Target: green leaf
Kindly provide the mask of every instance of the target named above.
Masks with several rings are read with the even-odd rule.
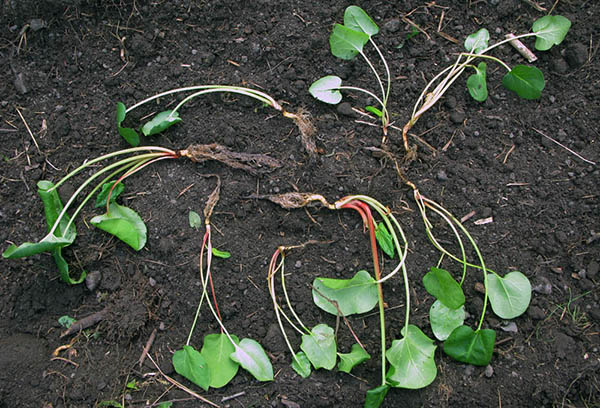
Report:
[[[449,272],[443,269],[432,267],[428,273],[423,278],[423,283],[428,293],[429,293],[450,309],[457,309],[464,304],[465,298],[461,286],[454,279]]]
[[[490,329],[485,329],[474,331],[469,326],[460,326],[453,331],[449,337],[444,343],[443,349],[446,354],[458,361],[479,366],[484,366],[488,365],[492,357],[496,335],[495,331]]]
[[[171,408],[173,404],[173,402],[169,401],[165,401],[158,404],[157,408]]]
[[[358,344],[353,344],[350,353],[338,353],[340,360],[338,364],[338,370],[349,374],[353,367],[369,359],[370,355]]]
[[[468,52],[477,54],[487,48],[488,46],[490,36],[488,30],[483,28],[470,35],[465,39],[464,46]]]
[[[346,8],[344,15],[344,25],[349,28],[356,31],[362,32],[368,35],[369,37],[375,35],[379,32],[379,28],[377,25],[364,10],[357,6],[350,6]]]
[[[394,243],[392,235],[391,235],[383,222],[377,224],[375,231],[375,235],[378,243],[380,247],[390,258],[394,258],[395,250]]]
[[[470,94],[472,98],[479,102],[483,102],[487,99],[488,95],[487,87],[486,82],[486,63],[482,62],[475,68],[475,73],[469,76],[467,80],[467,87]]]
[[[304,352],[300,351],[301,352],[296,353],[292,361],[291,366],[294,370],[297,373],[303,378],[309,377],[311,373],[311,364],[308,358]]]
[[[197,229],[201,228],[202,224],[202,222],[201,218],[199,214],[193,211],[190,211],[188,215],[189,223],[190,227]]]
[[[532,31],[536,33],[536,37],[535,48],[541,51],[545,51],[551,48],[552,46],[560,44],[564,39],[571,25],[571,21],[561,15],[547,15],[535,21],[532,27]]]
[[[390,388],[389,385],[386,384],[367,391],[366,396],[365,402],[363,408],[378,408],[383,402]]]
[[[52,236],[47,236],[40,241],[35,243],[27,242],[17,246],[12,244],[3,252],[2,256],[5,258],[13,259],[25,257],[45,252],[50,252],[58,248],[62,248],[71,244],[73,240]]]
[[[324,324],[319,324],[313,328],[310,334],[306,334],[302,336],[302,342],[300,347],[304,352],[312,364],[316,369],[323,368],[330,370],[335,366],[336,358],[337,360],[335,338],[333,329]]]
[[[154,135],[160,133],[173,125],[178,123],[183,120],[179,117],[179,113],[175,111],[168,110],[159,113],[142,127],[142,132],[145,136],[149,136]]]
[[[438,300],[436,300],[432,305],[429,312],[430,320],[430,324],[434,335],[438,340],[443,341],[449,337],[453,330],[462,325],[463,325],[465,317],[465,310],[464,305],[456,309],[450,309]]]
[[[361,53],[364,46],[369,41],[369,36],[361,31],[357,31],[336,23],[329,39],[330,46],[332,54],[337,57],[346,60],[352,60],[357,54]]]
[[[223,332],[219,334],[209,334],[204,337],[203,344],[200,354],[202,355],[208,367],[210,374],[210,387],[216,388],[220,388],[226,385],[234,378],[237,373],[240,366],[228,357],[235,351],[235,347],[231,343],[229,339]],[[239,343],[239,339],[234,335],[230,336],[236,344]]]
[[[63,315],[58,319],[58,323],[63,327],[65,328],[69,328],[72,324],[76,322],[76,319],[73,318],[67,315]]]
[[[115,236],[130,246],[137,251],[141,250],[145,245],[147,237],[147,230],[145,225],[140,216],[133,210],[127,207],[112,203],[109,207],[109,211],[102,215],[93,217],[90,221],[93,225]]]
[[[259,381],[272,381],[274,377],[271,363],[261,345],[253,339],[245,338],[236,346],[236,351],[230,355],[231,359],[239,364]]]
[[[209,368],[203,356],[196,350],[193,347],[185,345],[182,350],[177,350],[172,357],[172,362],[176,372],[200,387],[207,391],[209,388],[211,380]]]
[[[488,294],[492,308],[495,314],[504,319],[511,319],[519,316],[524,313],[529,305],[531,298],[531,284],[527,277],[519,271],[513,271],[502,277],[495,274],[488,274]]]
[[[540,98],[541,93],[545,86],[545,82],[543,74],[538,68],[531,66],[517,65],[503,77],[502,82],[504,87],[516,93],[519,97],[530,100]]]
[[[365,110],[372,113],[378,117],[380,118],[383,116],[383,112],[380,110],[372,106],[369,105],[365,107]]]
[[[212,247],[211,250],[212,254],[216,257],[224,259],[227,259],[231,257],[231,254],[227,251],[222,251]]]
[[[319,79],[312,84],[309,88],[309,93],[315,98],[323,102],[330,104],[335,104],[339,103],[342,99],[342,95],[339,89],[342,83],[342,79],[336,76],[330,75]]]
[[[124,120],[126,116],[126,107],[122,102],[118,102],[116,108],[116,119],[118,131],[119,133],[131,146],[136,147],[139,145],[140,141],[139,136],[135,130],[131,128],[126,128],[121,126],[121,124]]]
[[[38,194],[43,202],[48,231],[50,231],[58,219],[58,217],[63,209],[63,204],[53,183],[45,180],[42,180],[37,183],[38,189]],[[59,224],[54,233],[55,237],[62,237],[70,240],[71,244],[73,242],[76,236],[76,232],[74,224],[71,224],[67,230],[70,218],[65,214],[60,220]]]
[[[116,180],[103,184],[101,190],[98,194],[96,198],[95,208],[105,207],[107,204],[108,195],[112,187],[116,182]],[[119,182],[112,191],[110,198],[110,203],[115,202],[116,198],[124,191],[124,187],[123,183]]]
[[[377,305],[378,299],[378,292],[376,282],[367,271],[361,270],[356,273],[353,278],[348,279],[316,278],[313,282],[314,290],[312,292],[314,304],[321,309],[331,314],[337,315],[338,312],[334,305],[326,298],[336,302],[341,312],[345,316],[363,313],[370,311]]]
[[[61,279],[66,283],[74,285],[74,284],[78,284],[84,281],[87,274],[87,271],[82,271],[80,276],[77,280],[70,277],[69,267],[68,264],[62,255],[62,248],[55,248],[51,253],[56,265],[57,265]]]
[[[413,389],[423,388],[433,382],[437,374],[437,369],[434,359],[434,354],[437,347],[433,344],[433,340],[429,339],[417,326],[411,325],[402,329],[403,338],[399,340],[394,340],[391,347],[387,350],[386,357],[391,365],[386,377],[388,382],[395,387]]]

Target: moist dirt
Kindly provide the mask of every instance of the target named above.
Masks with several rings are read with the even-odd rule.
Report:
[[[270,94],[291,112],[303,108],[312,114],[317,154],[308,154],[295,123],[245,97],[228,95],[208,96],[182,108],[183,122],[142,142],[181,150],[192,144],[218,144],[233,152],[267,155],[282,165],[253,174],[216,161],[193,162],[185,159],[162,161],[128,179],[122,201],[142,215],[148,229],[148,245],[138,253],[88,224],[99,211],[87,206],[77,222],[78,239],[65,253],[74,277],[84,270],[93,277],[91,284],[69,286],[60,280],[52,257],[45,254],[19,260],[3,260],[0,284],[0,407],[91,407],[110,400],[132,408],[172,401],[174,407],[201,406],[199,401],[165,381],[148,358],[141,366],[137,362],[152,332],[157,331],[149,354],[162,371],[219,405],[234,407],[358,407],[379,379],[379,322],[376,313],[350,317],[349,321],[373,358],[347,374],[320,370],[303,380],[289,367],[291,357],[278,328],[266,284],[268,261],[278,245],[294,245],[312,240],[321,242],[287,255],[289,294],[303,320],[311,327],[322,321],[334,327],[336,319],[313,306],[310,284],[316,276],[348,278],[360,269],[371,269],[368,240],[357,214],[314,207],[290,211],[255,196],[295,191],[320,193],[331,202],[348,194],[368,194],[388,206],[407,231],[410,250],[407,262],[412,300],[411,321],[432,337],[427,314],[433,300],[422,287],[421,277],[438,262],[438,254],[428,241],[411,192],[398,176],[393,161],[379,153],[382,129],[357,122],[370,120],[355,112],[371,102],[358,93],[347,93],[340,107],[322,104],[307,94],[308,85],[325,74],[337,74],[348,84],[377,90],[365,61],[342,61],[329,54],[328,37],[334,22],[342,22],[347,1],[179,1],[6,0],[0,3],[0,197],[0,234],[2,246],[41,239],[47,230],[35,183],[43,179],[56,181],[84,161],[128,146],[115,130],[115,103],[130,105],[162,90],[197,84],[228,84],[254,87]],[[483,104],[471,100],[461,77],[441,101],[413,127],[409,141],[418,147],[416,160],[404,167],[405,175],[425,194],[465,221],[490,267],[502,274],[518,269],[530,279],[533,289],[531,307],[510,326],[488,310],[484,326],[497,330],[497,344],[489,367],[475,367],[456,362],[436,349],[437,379],[421,390],[390,389],[383,407],[591,407],[600,405],[600,199],[600,71],[598,61],[600,3],[591,0],[539,2],[547,11],[538,11],[533,0],[358,2],[382,29],[375,38],[393,71],[390,110],[394,125],[402,129],[424,84],[454,60],[466,36],[485,26],[493,39],[525,31],[551,8],[574,22],[564,42],[547,52],[538,52],[537,64],[548,81],[539,101],[521,100],[501,86],[502,68],[490,62],[488,74],[489,99]],[[210,173],[221,177],[221,194],[212,217],[214,247],[231,252],[231,258],[213,262],[214,284],[225,324],[232,333],[260,341],[274,365],[275,381],[261,383],[242,370],[226,387],[204,392],[174,372],[171,355],[184,344],[202,291],[197,262],[203,233],[189,227],[188,211],[201,212],[216,183]],[[405,302],[401,278],[384,285],[388,343],[401,336]],[[482,275],[472,269],[464,286],[467,298],[468,326],[477,325],[484,296],[476,290]],[[78,319],[107,308],[104,320],[76,335],[62,337],[58,319],[65,315]],[[203,334],[219,332],[215,321],[207,310],[201,315],[191,344],[201,347]],[[167,97],[132,114],[131,125],[177,100]],[[386,149],[399,159],[405,155],[400,131],[392,127]],[[507,45],[493,53],[511,65],[525,62]],[[353,339],[342,326],[338,338],[341,352],[348,352]],[[59,189],[63,201],[75,190],[72,184]]]

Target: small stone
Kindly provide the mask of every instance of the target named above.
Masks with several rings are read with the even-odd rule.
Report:
[[[352,117],[356,117],[356,113],[352,110],[352,105],[348,102],[341,102],[337,107],[337,112],[342,115]]]
[[[484,374],[486,378],[491,378],[493,376],[494,370],[492,366],[491,365],[487,365],[485,369]]]
[[[552,286],[548,279],[546,277],[542,276],[538,278],[538,284],[534,286],[533,285],[532,291],[542,294],[546,295],[550,295],[552,292]]]
[[[47,22],[41,19],[32,19],[29,24],[31,30],[35,32],[47,27]]]
[[[25,80],[23,75],[24,74],[21,73],[17,74],[13,82],[14,85],[17,91],[21,94],[25,94],[29,91],[28,90],[25,84]]]
[[[150,286],[153,287],[155,286],[157,282],[156,281],[154,278],[150,277],[148,281]]]
[[[391,19],[384,24],[383,29],[391,33],[397,32],[400,29],[401,23],[399,19]]]
[[[450,119],[453,123],[458,124],[464,123],[463,122],[465,118],[465,113],[463,112],[455,111],[450,114]]]
[[[101,280],[101,275],[100,271],[91,271],[86,275],[85,280],[85,284],[88,290],[93,291],[94,291],[100,282]]]
[[[166,326],[164,322],[160,322],[159,325],[159,330],[162,331],[166,330]]]
[[[474,287],[476,291],[482,294],[486,293],[484,285],[480,282],[477,282]]]
[[[298,261],[296,261],[294,266],[296,267],[294,268],[298,268],[302,267],[302,263],[299,259]]]
[[[443,170],[441,170],[437,173],[436,178],[440,181],[446,181],[448,180],[448,176],[446,172]]]
[[[501,329],[506,332],[515,333],[519,332],[518,331],[518,328],[515,322],[509,322],[508,324],[504,325],[501,326]]]
[[[534,305],[528,308],[527,312],[528,316],[532,318],[534,320],[542,320],[545,318],[545,314],[543,310],[539,307]]]

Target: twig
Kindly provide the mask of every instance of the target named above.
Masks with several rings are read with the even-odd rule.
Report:
[[[65,331],[61,333],[60,338],[73,334],[90,327],[101,321],[105,318],[108,313],[108,309],[106,307],[100,311],[79,320],[74,323]]]
[[[525,58],[527,59],[529,63],[535,62],[538,59],[536,55],[519,40],[514,38],[516,37],[510,33],[505,36],[506,39],[512,38],[512,40],[508,43],[512,46]]]
[[[170,383],[176,387],[210,405],[214,407],[220,407],[216,404],[201,396],[192,390],[186,387],[182,384],[178,382],[164,373],[157,364],[152,357],[148,354],[148,358],[153,364],[162,376]]]
[[[534,128],[532,128],[533,130],[560,146],[580,159],[590,164],[595,165],[596,165],[596,163],[587,159],[586,159],[579,154],[570,149],[554,139],[548,136],[539,130]]]
[[[39,153],[41,153],[40,147],[39,146],[33,134],[23,116],[18,108],[15,109],[22,120],[35,145]]]
[[[156,336],[157,331],[156,327],[152,332],[148,340],[138,361],[140,367],[141,367],[150,349],[151,348]]]
[[[238,397],[245,395],[245,391],[240,391],[242,392],[239,392],[230,396],[224,397],[221,400],[221,402],[225,402]]]

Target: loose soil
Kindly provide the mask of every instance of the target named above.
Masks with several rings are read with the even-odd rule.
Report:
[[[35,185],[41,178],[55,181],[87,159],[128,146],[116,131],[114,109],[117,100],[129,105],[155,93],[178,86],[198,84],[235,84],[263,89],[293,111],[302,107],[312,112],[320,155],[310,158],[293,123],[248,99],[229,95],[203,98],[181,110],[184,122],[143,143],[180,149],[194,143],[218,143],[233,151],[266,154],[285,163],[280,169],[255,175],[214,162],[194,163],[185,159],[161,162],[127,180],[123,201],[141,214],[148,227],[148,245],[138,253],[85,222],[99,212],[88,206],[78,223],[78,240],[65,252],[74,276],[85,270],[101,278],[93,290],[61,282],[51,256],[41,255],[21,260],[3,260],[0,290],[0,407],[91,407],[110,399],[131,407],[172,400],[175,407],[201,406],[200,402],[165,382],[148,360],[140,367],[137,362],[152,331],[158,330],[150,352],[164,372],[225,407],[361,406],[366,390],[379,385],[378,315],[351,317],[351,323],[373,357],[349,374],[319,370],[303,380],[289,367],[290,357],[277,326],[266,287],[267,263],[276,247],[315,240],[329,243],[291,252],[287,259],[290,296],[307,324],[336,321],[313,305],[309,285],[316,276],[350,277],[359,269],[371,269],[368,242],[357,214],[316,208],[290,211],[248,196],[292,191],[319,192],[332,201],[348,194],[368,194],[389,206],[410,236],[408,265],[413,299],[411,321],[433,338],[427,323],[432,298],[423,289],[420,278],[439,258],[427,239],[410,190],[400,180],[391,162],[374,154],[371,147],[381,147],[381,129],[358,123],[348,104],[337,108],[312,100],[306,88],[324,74],[338,74],[349,84],[374,89],[374,81],[363,61],[342,61],[329,54],[328,35],[350,2],[196,1],[4,0],[0,6],[0,89],[1,187],[0,232],[3,245],[39,240],[47,231]],[[598,59],[600,2],[574,0],[542,3],[574,23],[564,43],[548,52],[539,52],[537,65],[548,80],[540,101],[523,101],[501,87],[502,68],[492,64],[488,73],[490,97],[483,105],[470,99],[461,78],[441,102],[416,124],[410,141],[418,146],[418,159],[404,170],[425,195],[443,204],[459,218],[474,212],[465,224],[476,239],[489,267],[502,273],[520,269],[531,280],[534,294],[528,311],[509,326],[488,310],[485,325],[499,333],[490,367],[462,365],[436,350],[437,377],[433,384],[421,390],[391,389],[383,407],[501,407],[588,407],[600,405],[600,275],[600,172],[596,164],[600,159],[600,73]],[[393,73],[391,109],[396,126],[404,125],[424,84],[452,61],[466,35],[486,26],[494,39],[527,30],[542,13],[525,0],[408,2],[358,2],[383,29],[375,39],[384,51]],[[223,318],[230,332],[262,342],[277,373],[273,382],[260,383],[243,371],[226,387],[205,393],[175,373],[170,358],[185,342],[201,291],[197,261],[202,235],[188,226],[188,211],[201,212],[215,182],[208,174],[218,174],[224,184],[213,218],[215,247],[232,252],[231,259],[214,261],[214,277]],[[405,303],[402,279],[394,279],[383,287],[388,309],[388,343],[401,336]],[[60,338],[59,316],[81,318],[107,308],[105,321],[78,335]],[[482,275],[472,270],[465,284],[469,325],[475,327],[484,297],[474,289]],[[203,335],[219,329],[207,311],[201,315],[192,344],[200,348]],[[398,157],[404,156],[400,131],[391,129],[388,149]],[[172,97],[133,113],[136,120],[174,103]],[[512,65],[524,62],[508,45],[494,53]],[[340,350],[347,353],[353,340],[344,328],[339,329]],[[358,109],[370,103],[360,94],[347,94],[345,100]],[[411,39],[409,20],[423,30]],[[60,190],[63,200],[73,192],[73,185]],[[52,351],[65,344],[70,346],[53,359]],[[137,389],[125,387],[135,378]]]

